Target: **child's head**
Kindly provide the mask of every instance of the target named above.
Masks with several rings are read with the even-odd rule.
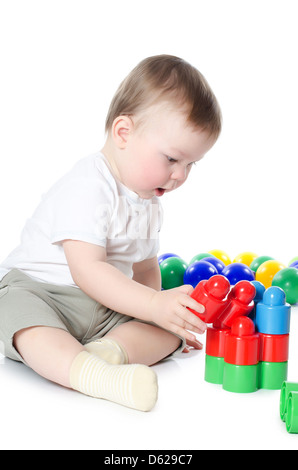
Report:
[[[166,55],[160,55],[147,58],[138,64],[120,85],[111,103],[106,120],[106,130],[108,137],[120,151],[114,160],[114,167],[123,183],[143,197],[151,197],[155,194],[162,195],[162,189],[169,191],[175,189],[185,181],[193,162],[200,160],[216,141],[221,131],[221,112],[217,101],[211,89],[202,74],[190,64],[177,57]]]
[[[135,125],[139,126],[144,122],[142,116],[149,107],[160,102],[171,104],[185,112],[187,122],[195,127],[208,131],[215,141],[221,132],[221,112],[217,101],[209,85],[201,73],[194,67],[182,59],[174,56],[166,55],[159,55],[144,59],[135,67],[120,85],[111,103],[106,120],[106,133],[111,130],[114,119],[121,115],[136,117]]]

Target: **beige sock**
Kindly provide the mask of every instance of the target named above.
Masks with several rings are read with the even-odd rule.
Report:
[[[107,338],[103,338],[98,340],[91,342],[85,345],[85,348],[88,352],[97,356],[111,364],[128,364],[128,356],[126,352],[121,345],[114,340]]]
[[[122,365],[111,365],[98,357],[85,351],[81,351],[76,357],[72,364],[70,372],[70,384],[73,389],[90,396],[97,398],[102,398],[108,400],[142,411],[148,411],[152,409],[157,400],[158,390],[157,377],[153,369],[147,366],[138,364]]]

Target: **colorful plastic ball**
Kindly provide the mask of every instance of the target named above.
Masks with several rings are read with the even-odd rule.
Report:
[[[242,263],[231,263],[231,264],[225,267],[221,273],[224,276],[228,279],[231,285],[236,285],[239,281],[244,280],[251,281],[255,280],[255,278],[254,274],[249,267]]]
[[[226,266],[230,264],[231,264],[231,260],[227,253],[221,250],[215,249],[210,251],[209,252],[209,253],[222,261]]]
[[[265,287],[267,290],[272,284],[273,277],[277,274],[276,273],[285,268],[283,264],[278,261],[274,260],[268,260],[261,264],[259,268],[257,269],[256,274],[256,280],[262,283]]]
[[[165,253],[161,255],[158,257],[158,261],[160,265],[161,263],[162,262],[166,259],[172,257],[180,258],[181,257],[176,254],[172,253]]]
[[[195,288],[200,281],[210,279],[214,275],[218,274],[217,269],[210,263],[204,260],[200,260],[202,261],[197,261],[191,264],[186,270],[184,276],[184,284],[190,284]]]
[[[298,301],[298,269],[293,267],[289,267],[281,270],[275,275],[272,281],[272,286],[276,286],[281,288],[285,293],[286,297],[286,301],[290,304],[296,304]]]
[[[293,258],[292,258],[289,263],[289,265],[293,263],[294,261],[298,261],[298,256],[297,256]]]
[[[225,265],[222,261],[217,258],[213,257],[206,257],[208,258],[204,258],[203,260],[210,263],[214,265],[217,270],[218,274],[222,274],[221,273],[225,267]]]
[[[256,272],[260,266],[262,264],[267,261],[272,260],[274,260],[275,259],[269,256],[263,255],[265,256],[260,256],[254,259],[250,265],[251,266],[249,266],[252,271]]]
[[[190,260],[190,261],[189,265],[193,264],[195,261],[199,261],[208,257],[208,258],[213,257],[215,257],[209,253],[200,253],[196,255]]]
[[[161,262],[160,267],[162,283],[162,288],[166,290],[177,287],[183,285],[183,280],[184,274],[187,268],[187,263],[180,258],[174,257],[170,257]]]
[[[293,262],[292,262],[289,267],[293,267],[297,269],[298,269],[298,260]]]
[[[236,256],[236,257],[233,262],[234,263],[241,263],[247,265],[249,268],[251,264],[258,256],[257,254],[250,252],[243,252]]]

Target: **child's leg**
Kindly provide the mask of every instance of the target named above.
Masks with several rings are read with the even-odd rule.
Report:
[[[85,394],[98,398],[102,398],[113,401],[126,406],[144,411],[150,410],[156,402],[158,389],[156,375],[152,369],[141,364],[123,365],[111,365],[90,353],[74,338],[67,332],[61,329],[38,326],[21,330],[14,335],[14,346],[27,364],[40,375],[50,380],[66,387],[72,388]]]
[[[114,340],[119,343],[126,352],[128,357],[128,362],[131,364],[135,363],[144,364],[150,366],[160,361],[175,351],[181,345],[181,339],[165,330],[153,325],[136,321],[130,321],[117,326],[103,337]]]
[[[69,370],[75,358],[80,352],[84,351],[84,347],[72,336],[66,331],[62,329],[38,326],[36,327],[28,328],[18,331],[14,336],[14,346],[22,357],[28,366],[40,375],[49,380],[55,382],[68,388],[71,388],[69,378]]]

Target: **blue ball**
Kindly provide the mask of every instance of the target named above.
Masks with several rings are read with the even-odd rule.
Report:
[[[215,257],[207,257],[202,260],[205,261],[206,261],[214,265],[214,266],[217,270],[218,274],[221,274],[224,268],[225,268],[225,264],[222,261]]]
[[[297,269],[298,269],[298,260],[294,261],[293,263],[291,263],[289,267],[293,267]]]
[[[242,280],[252,281],[255,280],[255,275],[253,271],[246,265],[242,263],[232,263],[225,267],[221,273],[224,276],[228,279],[231,285],[235,285],[238,282]]]
[[[166,253],[161,255],[158,257],[158,261],[160,265],[161,263],[162,262],[166,259],[172,257],[180,258],[181,257],[173,253]]]
[[[207,280],[214,275],[218,274],[217,269],[212,264],[208,262],[204,260],[196,261],[189,266],[186,270],[184,274],[184,284],[190,284],[195,288],[198,283],[202,280]]]

